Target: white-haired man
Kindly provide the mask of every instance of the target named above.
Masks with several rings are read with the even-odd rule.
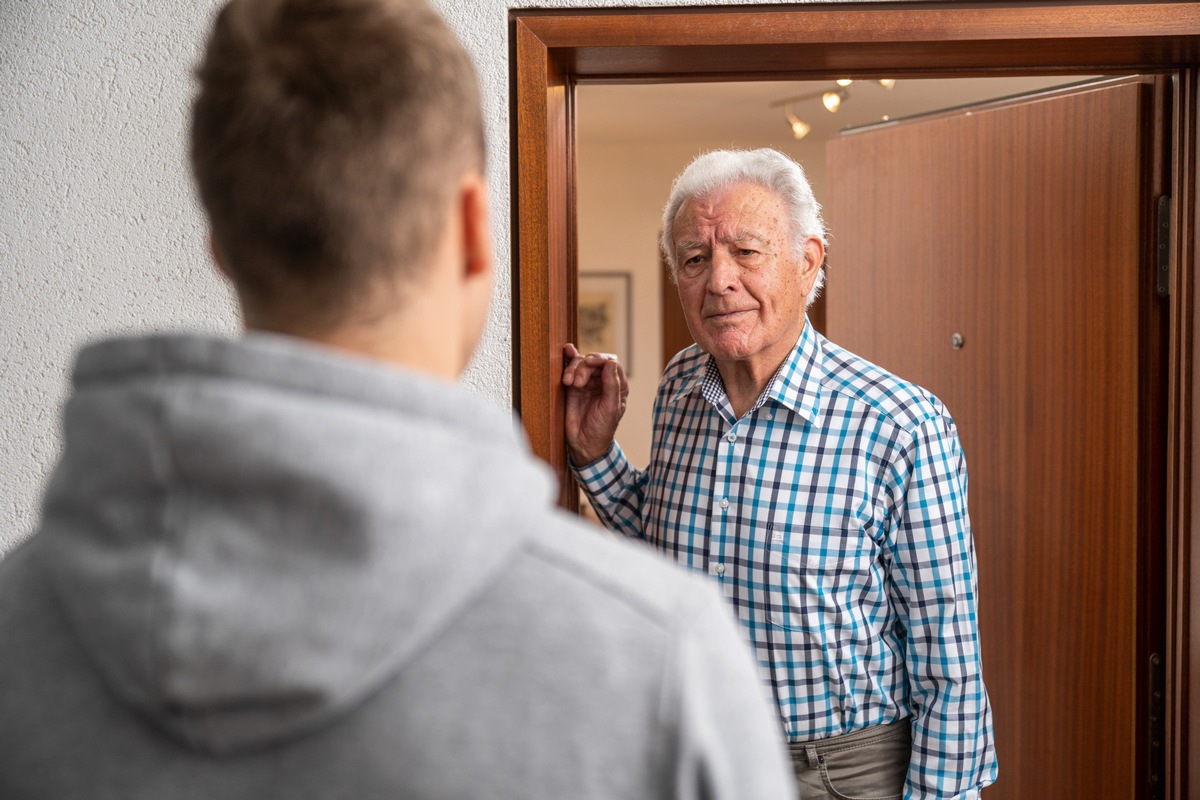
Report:
[[[619,363],[565,345],[566,431],[571,464],[597,512],[610,528],[647,541],[717,581],[735,607],[776,699],[803,797],[971,798],[996,778],[990,707],[980,672],[974,554],[966,501],[966,469],[953,420],[935,396],[830,343],[808,323],[805,311],[824,281],[825,230],[802,167],[776,150],[713,151],[697,157],[676,180],[664,212],[661,242],[695,343],[667,365],[655,401],[651,463],[645,471],[632,468],[613,439],[628,389]]]

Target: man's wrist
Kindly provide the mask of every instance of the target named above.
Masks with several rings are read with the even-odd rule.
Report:
[[[611,440],[607,445],[602,448],[593,455],[589,453],[584,453],[574,448],[568,446],[567,453],[571,466],[580,469],[585,468],[604,458],[612,449],[613,442]]]

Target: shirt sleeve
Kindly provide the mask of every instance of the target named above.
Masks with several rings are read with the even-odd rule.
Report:
[[[595,461],[581,467],[570,464],[574,474],[603,524],[611,530],[631,537],[645,539],[642,517],[642,511],[648,478],[648,471],[636,469],[629,463],[619,445],[614,441],[607,453]]]
[[[976,564],[967,505],[967,473],[955,426],[948,416],[928,419],[913,431],[913,438],[895,472],[894,603],[907,632],[907,665],[911,703],[914,712],[912,752],[904,797],[909,800],[978,798],[980,789],[994,781],[997,773],[990,706],[982,678],[977,619]]]

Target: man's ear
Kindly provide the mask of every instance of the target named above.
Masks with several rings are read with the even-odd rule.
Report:
[[[824,262],[825,252],[823,243],[816,236],[809,236],[804,244],[801,268],[801,285],[806,296],[811,292],[819,270]]]
[[[487,187],[482,177],[473,173],[463,180],[460,198],[463,223],[463,242],[464,278],[473,278],[486,277],[489,283],[494,265],[494,257],[491,235]]]
[[[459,373],[466,367],[483,333],[490,307],[493,285],[494,259],[490,225],[487,187],[481,175],[473,173],[464,178],[460,188],[459,201],[462,224],[462,271],[460,275],[463,305],[463,347],[460,357]]]

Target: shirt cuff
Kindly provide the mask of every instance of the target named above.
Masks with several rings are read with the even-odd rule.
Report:
[[[622,451],[615,439],[605,454],[591,462],[582,466],[574,464],[568,452],[567,459],[568,465],[581,485],[586,489],[595,488],[599,490],[611,484],[614,474],[623,471],[626,460]]]

